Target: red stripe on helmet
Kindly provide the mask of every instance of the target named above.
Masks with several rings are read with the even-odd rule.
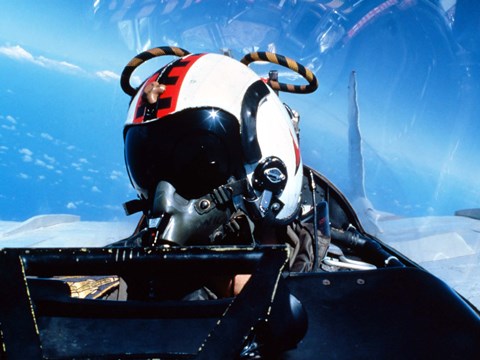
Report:
[[[134,124],[139,124],[143,122],[160,118],[175,111],[177,103],[178,96],[184,79],[191,66],[204,54],[198,54],[196,55],[186,56],[159,70],[146,81],[139,91],[143,92],[147,85],[156,81],[164,85],[165,85],[165,90],[158,98],[156,104],[149,105],[141,95],[138,100],[132,122]],[[145,117],[147,111],[151,111],[147,120]]]
[[[190,55],[175,62],[163,73],[159,82],[166,85],[166,89],[160,96],[158,102],[159,106],[157,110],[157,118],[160,118],[174,111],[175,111],[179,93],[181,89],[183,81],[190,68],[203,54],[198,54],[194,55]]]

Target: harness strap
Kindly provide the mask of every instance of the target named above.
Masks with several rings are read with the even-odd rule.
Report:
[[[225,206],[232,201],[233,197],[240,195],[244,195],[248,197],[252,197],[252,191],[246,178],[231,182],[220,186],[214,189],[210,195],[217,206]]]

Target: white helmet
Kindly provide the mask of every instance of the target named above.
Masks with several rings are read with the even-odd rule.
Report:
[[[219,203],[231,201],[228,208],[235,210],[242,209],[254,219],[267,217],[278,223],[289,223],[299,211],[303,172],[298,140],[292,121],[292,113],[280,100],[273,88],[293,92],[313,92],[317,86],[316,79],[313,74],[295,62],[296,68],[309,82],[309,86],[297,86],[281,84],[262,79],[245,64],[252,61],[274,58],[276,63],[283,65],[292,60],[270,53],[255,53],[247,55],[241,62],[224,55],[214,54],[189,54],[184,49],[164,47],[153,49],[134,58],[125,68],[121,81],[123,90],[133,96],[124,130],[126,166],[132,183],[150,212],[156,203],[162,202],[162,211],[173,206],[177,212],[189,213],[188,222],[194,221],[192,217],[218,212]],[[129,85],[129,78],[135,68],[144,61],[165,54],[174,54],[181,57],[158,70],[136,90]],[[217,215],[215,221],[223,222],[231,212],[225,215]],[[162,237],[179,243],[178,239],[169,239],[168,231],[164,231]],[[211,203],[217,203],[217,210],[210,212]],[[203,218],[204,222],[212,223],[211,219]],[[170,200],[158,199],[168,195]],[[176,221],[184,226],[187,221]],[[158,194],[160,182],[163,190]],[[213,230],[205,228],[206,233]]]

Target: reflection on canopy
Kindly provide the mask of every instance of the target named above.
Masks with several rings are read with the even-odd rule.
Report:
[[[348,77],[353,69],[357,74],[361,133],[365,159],[366,191],[375,208],[401,215],[452,214],[458,209],[478,206],[479,195],[472,187],[471,181],[479,170],[473,160],[478,148],[474,134],[476,129],[473,114],[479,111],[475,99],[478,94],[478,37],[474,14],[468,2],[440,1],[389,0],[383,1],[243,1],[214,3],[207,1],[118,2],[113,4],[97,0],[93,8],[95,21],[103,27],[115,23],[126,46],[135,53],[153,46],[166,45],[181,46],[191,52],[214,52],[227,51],[237,58],[250,51],[272,51],[297,59],[315,72],[320,81],[320,90],[306,100],[285,96],[285,101],[302,113],[302,145],[305,161],[327,175],[350,197],[354,195],[347,163],[348,141],[347,137]],[[259,66],[257,71],[267,73],[270,68]]]

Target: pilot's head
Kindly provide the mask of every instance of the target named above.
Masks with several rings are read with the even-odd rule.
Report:
[[[175,47],[171,52],[182,56],[151,75],[138,89],[131,88],[127,80],[140,60],[133,60],[127,67],[122,79],[122,88],[133,96],[124,130],[126,168],[140,199],[146,204],[144,211],[159,240],[185,245],[220,243],[225,237],[225,228],[231,222],[233,214],[243,213],[253,222],[267,219],[273,223],[289,223],[299,211],[302,180],[302,164],[297,137],[292,122],[292,113],[280,100],[271,87],[247,66],[227,56],[215,54],[188,54]]]

